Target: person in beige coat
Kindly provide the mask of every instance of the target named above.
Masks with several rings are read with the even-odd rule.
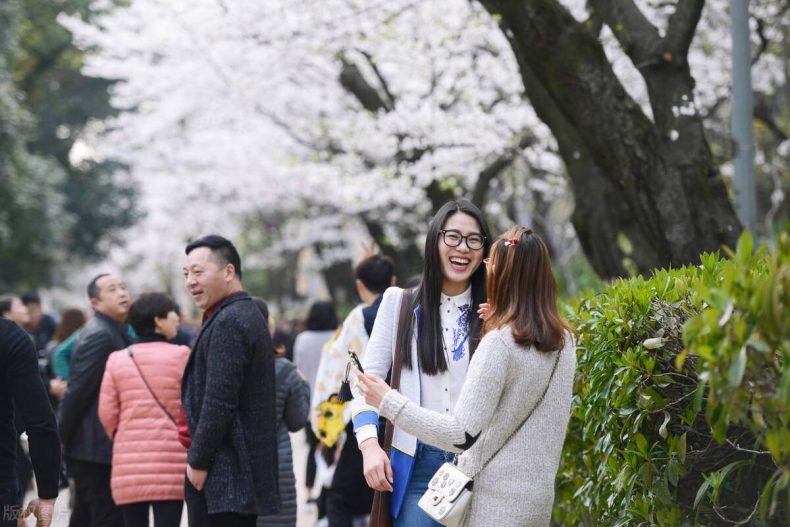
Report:
[[[175,527],[179,525],[183,507],[187,451],[178,441],[176,422],[181,407],[180,398],[181,379],[190,351],[188,347],[169,344],[167,340],[175,337],[179,320],[174,302],[164,293],[151,293],[143,295],[130,306],[129,321],[139,338],[138,343],[112,353],[107,360],[99,397],[99,418],[107,434],[113,441],[111,477],[112,500],[120,507],[125,527],[148,526],[149,508],[153,508],[156,527]]]
[[[554,484],[570,414],[576,359],[572,333],[559,314],[556,301],[556,289],[547,248],[538,235],[522,227],[515,227],[496,239],[486,260],[488,301],[479,312],[485,320],[482,340],[471,362],[457,403],[451,415],[426,410],[388,387],[380,378],[370,374],[358,374],[358,385],[368,404],[378,407],[380,414],[422,441],[459,454],[457,467],[469,477],[484,467],[474,479],[473,494],[463,526],[506,525],[532,527],[547,527],[550,523],[554,494]]]

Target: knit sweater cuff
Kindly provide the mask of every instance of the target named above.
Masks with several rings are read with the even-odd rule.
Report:
[[[406,405],[409,402],[407,398],[396,390],[392,389],[383,397],[379,410],[379,414],[392,422],[394,422],[398,415]]]

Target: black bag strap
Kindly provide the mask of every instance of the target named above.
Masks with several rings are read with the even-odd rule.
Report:
[[[163,404],[158,398],[147,381],[134,357],[131,345],[127,349],[128,354],[150,394],[157,404],[173,424],[177,427],[177,422],[167,410]]]

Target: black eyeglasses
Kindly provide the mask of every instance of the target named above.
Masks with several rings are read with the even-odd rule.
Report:
[[[465,240],[468,248],[471,250],[478,250],[483,248],[486,238],[484,235],[478,233],[474,233],[464,236],[460,231],[451,229],[449,230],[442,230],[438,231],[443,235],[443,242],[450,247],[458,247]]]

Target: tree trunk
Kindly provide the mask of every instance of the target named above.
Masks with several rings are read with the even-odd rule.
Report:
[[[678,108],[693,109],[692,80],[685,57],[701,9],[699,0],[682,0],[663,40],[630,0],[591,1],[596,13],[611,27],[646,80],[655,117],[654,124],[626,92],[613,71],[596,36],[576,20],[557,0],[480,0],[488,11],[500,17],[500,24],[517,57],[526,91],[539,115],[553,131],[569,173],[577,208],[573,221],[583,247],[597,273],[604,277],[628,275],[631,261],[635,272],[646,273],[657,267],[678,266],[699,261],[699,253],[734,244],[741,229],[706,141],[700,116],[694,111],[678,112]]]
[[[332,300],[336,306],[345,305],[356,304],[358,301],[353,273],[352,263],[349,259],[338,262],[336,262],[322,270],[322,274],[326,284]]]
[[[422,272],[423,264],[423,257],[422,250],[414,243],[408,243],[400,247],[394,246],[387,238],[381,225],[374,221],[367,218],[363,218],[364,223],[383,254],[393,259],[395,266],[395,274],[400,286],[405,287],[408,283],[410,279]]]

